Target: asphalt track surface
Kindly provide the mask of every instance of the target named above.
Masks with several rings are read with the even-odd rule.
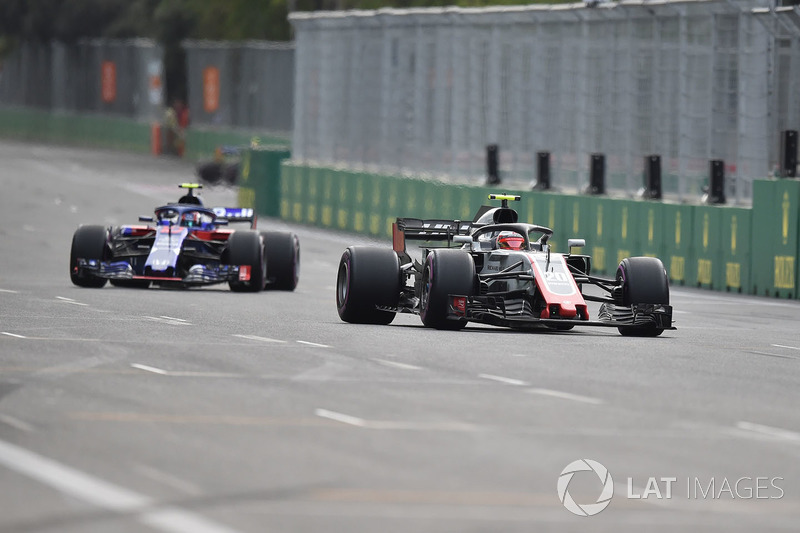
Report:
[[[134,532],[145,531],[228,532],[389,532],[676,531],[798,531],[800,511],[800,303],[672,287],[677,328],[656,339],[622,338],[615,329],[588,328],[566,333],[521,333],[480,326],[457,332],[429,331],[412,315],[399,316],[391,326],[364,326],[341,323],[335,310],[334,289],[337,261],[347,244],[371,242],[360,237],[261,219],[259,229],[292,229],[301,237],[301,280],[296,292],[233,293],[225,286],[191,290],[80,289],[69,282],[68,259],[72,233],[80,223],[136,223],[136,217],[180,196],[176,184],[193,178],[188,162],[119,153],[1,142],[0,155],[0,532]],[[565,466],[584,457],[604,464],[613,478],[614,496],[608,508],[592,518],[575,516],[561,504],[556,483]],[[576,472],[568,493],[580,505],[595,503],[603,484],[592,472]],[[203,192],[207,205],[236,204],[234,190],[213,189]]]

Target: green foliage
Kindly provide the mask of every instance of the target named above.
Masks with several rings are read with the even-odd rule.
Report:
[[[166,46],[173,46],[186,38],[217,40],[290,40],[291,28],[287,20],[289,9],[300,11],[425,7],[456,5],[467,7],[516,4],[545,3],[565,3],[572,0],[530,0],[526,2],[518,0],[0,0],[0,44],[7,47],[16,40],[59,41],[71,42],[84,37],[105,37],[116,38],[149,37],[156,38]]]

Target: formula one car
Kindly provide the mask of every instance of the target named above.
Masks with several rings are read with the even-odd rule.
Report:
[[[441,329],[461,329],[470,321],[521,329],[571,330],[576,325],[617,327],[621,335],[654,337],[673,327],[667,275],[661,260],[650,257],[631,257],[620,261],[614,280],[591,275],[590,256],[572,254],[572,248],[586,246],[583,239],[568,239],[569,254],[553,253],[548,242],[554,232],[551,228],[518,222],[518,212],[508,207],[508,200],[520,200],[519,196],[492,194],[489,199],[502,201],[501,207],[482,206],[472,221],[399,218],[393,225],[393,250],[351,245],[342,255],[337,275],[336,302],[340,319],[353,323],[389,324],[398,312],[418,314],[425,326]],[[446,246],[434,247],[423,245],[421,262],[411,258],[406,249],[406,240],[446,242]],[[586,301],[602,302],[596,320],[591,320]],[[584,294],[583,285],[594,285],[602,296]]]
[[[114,227],[95,225],[82,225],[74,232],[70,257],[70,278],[76,286],[101,288],[109,279],[114,286],[146,288],[152,284],[188,287],[227,282],[232,290],[242,292],[256,292],[266,288],[294,291],[299,278],[299,240],[295,234],[287,232],[260,232],[255,230],[256,218],[253,209],[220,207],[207,209],[193,191],[203,186],[196,184],[180,184],[189,191],[179,201],[155,208],[154,216],[140,216],[139,220],[153,225],[129,225]],[[235,230],[223,229],[231,222],[250,222],[250,230]]]

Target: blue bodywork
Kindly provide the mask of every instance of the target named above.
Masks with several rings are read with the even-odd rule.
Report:
[[[155,209],[155,217],[140,217],[141,221],[152,222],[153,226],[123,226],[109,229],[108,260],[101,261],[78,258],[77,267],[86,271],[97,277],[115,280],[138,280],[160,283],[177,282],[184,285],[201,285],[240,280],[240,265],[225,264],[224,257],[228,239],[232,231],[219,228],[230,222],[251,222],[251,227],[255,226],[255,215],[251,208],[207,208],[199,205],[181,204],[169,204]]]

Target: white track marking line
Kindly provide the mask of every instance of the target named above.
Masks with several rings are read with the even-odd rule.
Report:
[[[173,377],[191,377],[214,378],[245,378],[252,377],[251,375],[239,373],[213,372],[193,371],[166,371],[166,375]]]
[[[751,354],[767,356],[786,359],[798,359],[798,357],[791,355],[781,354],[777,354],[766,352],[754,351],[750,351]]]
[[[401,369],[408,370],[421,370],[422,367],[414,365],[403,363],[385,360],[377,358],[371,359],[376,362],[385,366]]]
[[[561,391],[539,388],[532,388],[527,391],[534,394],[559,398],[596,405],[603,404],[602,400],[595,398],[579,395]]]
[[[154,509],[158,502],[128,489],[120,487],[100,479],[4,441],[0,441],[0,463],[9,469],[36,480],[61,492],[103,509],[120,513],[134,514],[134,518],[140,522],[162,531],[174,533],[190,531],[194,533],[234,533],[233,529],[204,518],[189,511],[170,506]]]
[[[144,318],[165,324],[176,325],[186,325],[191,326],[192,324],[182,319],[164,317],[142,316]]]
[[[179,318],[172,317],[163,315],[162,314],[159,318],[176,321],[183,322],[187,322],[187,320]]]
[[[328,348],[331,346],[323,344],[300,340],[298,340],[295,342],[302,344],[315,347],[324,348]]]
[[[433,431],[468,432],[473,432],[486,431],[486,429],[472,424],[457,422],[419,422],[397,421],[365,421],[365,427],[370,429],[387,430]]]
[[[22,335],[15,334],[8,332],[0,332],[0,334],[11,337],[23,339],[24,339],[28,338]]]
[[[524,381],[495,375],[487,374],[479,374],[478,377],[499,382],[511,385],[520,386],[525,386],[529,384]]]
[[[264,342],[279,343],[286,343],[286,341],[282,340],[264,337],[253,335],[248,335],[234,334],[232,336],[244,339]]]
[[[775,344],[771,344],[771,346],[781,348],[783,348],[795,350],[800,350],[800,347],[791,346],[785,345]]]
[[[365,420],[360,418],[324,409],[317,408],[314,413],[316,416],[359,427],[364,427],[366,424]]]
[[[62,297],[60,296],[56,296],[56,300],[57,299],[65,303],[68,303],[73,305],[84,306],[88,306],[88,304],[75,301],[74,299]]]
[[[17,429],[27,432],[33,432],[34,430],[33,426],[16,418],[9,415],[0,414],[0,422],[4,423]]]
[[[737,429],[752,432],[778,439],[793,442],[800,442],[800,433],[780,428],[753,423],[745,421],[741,421],[736,424]]]
[[[202,492],[198,487],[191,483],[164,472],[161,470],[145,465],[140,464],[135,466],[135,470],[144,476],[150,479],[175,489],[183,493],[193,496],[199,496]]]
[[[0,293],[18,294],[18,291],[14,290],[4,289],[0,289]]]
[[[154,367],[135,363],[130,365],[132,367],[141,370],[161,375],[168,375],[169,373],[168,371]]]

